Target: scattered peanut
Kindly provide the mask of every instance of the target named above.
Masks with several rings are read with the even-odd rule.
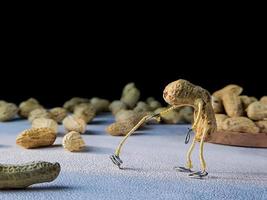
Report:
[[[136,88],[134,83],[128,83],[123,89],[121,100],[123,102],[130,108],[134,108],[140,97],[140,91]]]
[[[64,149],[65,149],[71,152],[75,152],[80,151],[85,147],[85,143],[80,134],[80,133],[73,131],[72,131],[68,133],[63,137],[63,142],[62,142]]]
[[[64,103],[63,108],[64,108],[70,112],[73,112],[75,106],[82,103],[89,103],[90,100],[86,98],[74,97]]]
[[[120,100],[117,100],[113,101],[109,106],[109,110],[113,113],[111,114],[116,115],[116,113],[117,113],[122,110],[126,110],[127,109],[127,105],[121,101]]]
[[[192,123],[193,121],[193,108],[188,106],[184,106],[186,107],[182,107],[179,111],[180,117],[181,115],[181,119],[180,123]]]
[[[158,108],[162,107],[161,103],[153,98],[154,97],[150,97],[148,98],[147,98],[146,102],[149,106],[151,111],[152,110],[153,111],[157,109]]]
[[[97,113],[104,112],[109,110],[109,106],[110,102],[108,100],[95,97],[90,100],[91,105],[95,108],[96,112]]]
[[[142,101],[139,101],[134,109],[135,112],[142,112],[151,111],[151,107],[146,103]]]
[[[146,103],[150,104],[152,102],[157,100],[153,97],[149,97],[146,99]]]
[[[67,110],[64,108],[58,107],[56,107],[54,108],[49,111],[51,114],[51,118],[53,119],[58,123],[62,123],[63,119],[67,116]]]
[[[138,114],[138,113],[132,110],[120,110],[120,111],[116,113],[115,118],[116,121],[122,121],[134,116]]]
[[[0,165],[0,189],[24,188],[25,188],[33,184],[41,183],[46,182],[50,182],[56,179],[60,172],[60,164],[58,163],[53,163],[41,161],[34,161],[36,162],[27,163],[19,165],[1,164]]]
[[[0,100],[0,107],[5,104],[9,102],[3,101],[5,100]]]
[[[43,147],[47,146],[51,146],[54,142],[56,138],[56,134],[54,130],[50,128],[32,128],[24,131],[17,136],[16,143],[21,146],[28,149],[31,148]]]
[[[56,134],[58,131],[58,125],[56,121],[52,119],[42,118],[36,118],[38,119],[34,119],[32,122],[32,128],[51,128]]]
[[[39,108],[43,108],[42,107],[36,99],[32,98],[29,99],[20,103],[19,108],[19,114],[22,118],[23,117],[27,118],[30,112],[35,109]]]
[[[92,121],[96,114],[96,110],[95,109],[91,104],[87,103],[83,103],[81,104],[80,104],[76,106],[75,105],[74,111],[74,115],[79,118],[83,119],[86,122],[84,123],[88,123]]]
[[[222,124],[222,129],[226,131],[241,132],[246,133],[250,133],[255,134],[259,133],[259,129],[260,130],[253,121],[245,117],[231,117],[233,118],[228,118],[223,121]]]
[[[180,113],[178,112],[180,111],[175,110],[171,110],[173,111],[170,111],[167,113],[161,116],[161,118],[164,123],[171,124],[175,124],[179,122],[182,122],[182,117]],[[167,109],[168,108],[161,107],[163,108],[159,108],[154,111],[155,113],[156,114],[157,114]]]
[[[73,115],[72,116],[68,116],[63,120],[63,124],[64,128],[68,131],[66,132],[75,131],[80,133],[84,133],[86,130],[86,124],[84,120]]]
[[[28,119],[31,123],[34,119],[41,118],[45,118],[49,119],[53,117],[52,116],[51,113],[46,110],[47,109],[42,108],[38,108],[33,110],[29,113]]]
[[[250,104],[246,110],[247,112],[248,117],[253,120],[261,120],[265,118],[267,118],[267,104],[264,104],[258,101],[256,102],[254,102]]]
[[[8,103],[3,101],[2,103],[1,101],[0,108],[0,121],[8,121],[14,118],[16,115],[18,111],[18,107],[14,104],[12,103]]]
[[[118,121],[110,125],[106,128],[106,132],[113,136],[119,136],[127,134],[146,114],[137,114],[133,116],[129,118],[128,118],[125,120]]]
[[[261,96],[260,102],[267,105],[267,96],[263,96],[262,98]]]

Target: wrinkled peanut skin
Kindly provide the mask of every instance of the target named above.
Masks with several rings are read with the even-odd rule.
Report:
[[[215,113],[222,113],[224,112],[223,103],[222,105],[222,100],[219,98],[215,96],[212,96],[212,106]]]
[[[255,124],[253,121],[245,117],[231,117],[233,118],[228,118],[224,120],[222,126],[223,130],[228,131],[248,133],[256,134],[259,133],[259,129],[260,130]]]
[[[220,90],[217,91],[212,94],[212,95],[217,97],[220,98],[226,93],[231,93],[236,95],[240,95],[242,93],[243,89],[243,88],[237,85],[233,84],[230,84],[226,86]]]
[[[267,104],[264,104],[258,101],[256,102],[254,102],[250,104],[246,110],[247,112],[248,117],[253,120],[260,120],[267,119]]]
[[[33,184],[41,183],[46,182],[50,182],[56,179],[60,172],[60,164],[58,163],[53,163],[42,161],[36,161],[34,162],[17,165],[1,164],[0,165],[0,189],[6,189],[25,188]]]
[[[217,124],[217,130],[223,130],[223,123],[225,119],[229,118],[227,115],[223,114],[215,114],[215,116]]]
[[[138,113],[132,110],[120,110],[120,111],[116,113],[115,118],[116,122],[118,121],[122,121],[127,119],[131,117],[135,117],[133,116],[138,115]]]
[[[116,115],[119,111],[124,110],[128,109],[127,108],[127,105],[121,101],[117,100],[113,101],[109,106],[109,110],[113,113],[111,114]]]
[[[146,103],[142,101],[139,101],[134,109],[134,111],[139,112],[144,112],[151,111],[151,107]]]
[[[244,115],[243,114],[243,106],[240,97],[234,94],[228,93],[222,96],[222,101],[224,106],[225,112],[226,112],[228,116],[232,117],[236,117]]]
[[[110,102],[108,100],[95,97],[91,99],[90,102],[91,104],[94,108],[96,112],[97,113],[106,112],[104,111],[109,111],[109,106]]]
[[[190,106],[194,108],[194,119],[196,119],[196,115],[198,112],[198,106],[200,102],[204,102],[202,108],[200,111],[200,119],[194,127],[192,127],[196,134],[196,141],[200,141],[203,134],[205,134],[205,140],[209,140],[212,133],[216,131],[216,123],[215,114],[212,107],[211,101],[211,97],[208,91],[185,80],[181,79],[171,83],[166,86],[163,93],[163,97],[166,102],[171,105],[185,105]]]
[[[51,128],[56,134],[58,131],[58,125],[56,121],[52,119],[42,118],[38,118],[32,121],[32,128]]]
[[[76,106],[82,103],[87,103],[91,100],[84,98],[78,97],[74,97],[64,103],[63,108],[69,111],[69,112],[73,112],[75,106]]]
[[[213,93],[213,97],[214,96],[222,100],[222,101],[225,111],[226,112],[228,116],[233,117],[242,116],[244,113],[243,106],[239,95],[240,95],[243,90],[243,88],[237,85],[234,85],[232,84],[225,87],[220,90]]]
[[[34,128],[28,129],[22,132],[17,136],[16,140],[16,144],[17,144],[22,147],[27,149],[32,148],[43,147],[52,145],[56,139],[56,134],[54,130],[50,128],[44,127],[46,128]]]
[[[86,146],[84,141],[81,136],[80,133],[74,131],[70,131],[72,132],[67,133],[63,138],[62,144],[64,148],[65,149],[71,152],[75,152],[82,151],[85,147]]]
[[[52,120],[53,119],[58,123],[62,123],[63,119],[67,116],[67,110],[64,108],[58,107],[54,107],[56,108],[52,108],[50,111],[51,115]]]
[[[90,123],[94,118],[96,114],[96,111],[94,107],[90,104],[86,103],[82,103],[77,106],[75,106],[74,111],[74,116],[75,116],[84,120],[86,124],[87,123]]]
[[[83,119],[82,118],[78,118],[78,117],[74,115],[69,115],[71,116],[67,116],[63,121],[63,125],[65,129],[67,132],[74,131],[81,133],[85,133],[86,129],[86,125],[87,125]]]
[[[266,105],[267,105],[267,96],[263,96],[262,98],[261,96],[260,102]]]
[[[51,113],[46,110],[47,109],[42,108],[38,108],[33,110],[29,113],[28,118],[28,120],[31,122],[36,119],[40,118],[44,118],[51,119],[52,117]]]
[[[123,89],[122,95],[121,97],[121,101],[125,103],[129,108],[134,108],[140,97],[140,91],[136,88],[134,83],[130,83],[126,85]]]
[[[37,100],[33,98],[29,98],[29,99],[20,103],[19,108],[19,112],[18,114],[22,117],[23,117],[27,118],[29,115],[29,113],[35,109],[39,108],[43,108],[43,106],[41,106]]]
[[[114,123],[113,123],[106,128],[106,132],[113,136],[119,136],[126,135],[141,119],[147,114],[145,113],[137,113],[137,114],[124,120],[118,121]]]
[[[164,123],[169,124],[176,124],[180,122],[184,122],[182,121],[184,120],[182,115],[181,115],[179,111],[173,110],[171,111],[170,111],[162,116],[161,115],[161,119]],[[163,108],[159,108],[154,111],[155,113],[156,114],[157,114],[167,109],[168,108],[161,107]]]
[[[18,111],[18,107],[14,104],[13,103],[9,103],[2,101],[2,103],[0,105],[0,121],[8,121],[13,119],[16,115]]]
[[[259,127],[260,128],[260,132],[263,133],[267,133],[267,120],[262,120],[264,121],[258,121],[254,123],[258,126],[256,127]]]
[[[245,95],[241,95],[243,96],[240,96],[241,101],[243,105],[244,110],[245,109],[252,103],[258,100],[254,97],[250,97]]]

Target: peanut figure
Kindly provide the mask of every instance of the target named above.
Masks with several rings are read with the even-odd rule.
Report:
[[[195,137],[194,135],[193,141],[187,153],[187,161],[185,167],[175,167],[178,171],[183,172],[188,172],[190,177],[201,178],[208,175],[206,171],[206,165],[203,154],[204,142],[210,139],[211,134],[216,131],[216,120],[214,112],[212,107],[211,100],[211,96],[208,91],[185,80],[181,79],[173,82],[166,86],[163,93],[163,97],[166,102],[172,106],[158,114],[152,115],[148,115],[142,118],[139,122],[123,139],[120,143],[115,152],[115,154],[110,157],[114,164],[120,168],[122,163],[123,163],[119,156],[122,147],[128,137],[140,126],[144,123],[154,118],[158,118],[168,112],[179,107],[184,106],[190,106],[194,108],[194,120],[191,131],[192,129],[195,133]],[[199,156],[201,167],[201,171],[195,172],[191,171],[193,167],[191,157],[196,142],[200,142]]]

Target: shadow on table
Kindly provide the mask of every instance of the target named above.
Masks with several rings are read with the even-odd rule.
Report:
[[[9,121],[10,123],[13,122],[22,121],[27,119],[23,118],[17,117],[18,118],[14,118],[8,121],[7,120],[7,124]]]
[[[146,171],[142,168],[132,167],[122,167],[121,170],[130,171],[142,172]]]
[[[53,185],[55,186],[51,185],[53,186],[32,186],[27,188],[21,189],[7,189],[0,191],[3,192],[13,192],[11,193],[18,192],[26,192],[24,193],[29,192],[43,192],[48,191],[48,192],[68,190],[72,190],[77,189],[77,187],[67,186]]]
[[[52,191],[67,190],[72,190],[77,188],[78,187],[66,186],[62,185],[64,186],[57,185],[59,186],[49,186],[43,187],[39,186],[31,187],[28,189],[31,191]]]
[[[0,144],[0,148],[8,148],[12,146],[10,145],[6,145]]]
[[[220,175],[209,175],[208,178],[211,179],[220,180],[218,179],[225,180],[231,180],[236,181],[234,180],[243,181],[253,181],[258,180],[263,181],[267,181],[267,173],[265,172],[235,172],[237,173],[231,172],[223,172],[220,174],[221,173],[217,173]]]
[[[62,144],[53,144],[53,145],[46,147],[49,148],[62,148]]]
[[[106,135],[105,131],[95,130],[86,130],[86,132],[82,135]]]
[[[48,149],[62,148],[62,144],[53,144],[53,145],[41,147],[33,148],[30,150],[36,150],[43,149],[50,150]]]
[[[64,132],[58,132],[57,135],[57,137],[63,137],[67,134]]]
[[[88,153],[103,154],[112,154],[114,151],[114,149],[105,147],[93,146],[89,146],[85,147],[85,149],[81,152],[79,153]]]
[[[106,120],[96,119],[98,120],[94,120],[92,121],[87,125],[96,125],[105,124],[109,124],[110,122]]]

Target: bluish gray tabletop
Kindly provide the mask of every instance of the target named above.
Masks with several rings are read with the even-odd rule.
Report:
[[[106,134],[104,128],[114,120],[110,115],[101,115],[87,126],[87,133],[82,135],[88,146],[85,152],[73,153],[65,151],[61,145],[64,130],[60,126],[60,132],[54,146],[47,148],[28,150],[16,146],[15,140],[18,133],[30,127],[30,123],[24,119],[11,122],[0,123],[0,163],[20,163],[38,160],[42,160],[60,163],[62,168],[60,175],[54,182],[34,185],[25,190],[8,190],[0,191],[0,199],[46,200],[51,199],[90,199],[94,200],[99,199],[116,200],[145,199],[228,199],[258,199],[267,199],[267,149],[246,148],[209,144],[205,144],[205,154],[209,175],[205,180],[189,179],[187,175],[173,170],[173,166],[184,165],[186,152],[189,146],[184,144],[185,133],[188,126],[184,125],[148,125],[129,139],[122,151],[121,158],[124,162],[124,170],[120,170],[115,167],[109,158],[122,137],[113,137]],[[194,169],[199,169],[198,152],[197,147],[193,155]]]

